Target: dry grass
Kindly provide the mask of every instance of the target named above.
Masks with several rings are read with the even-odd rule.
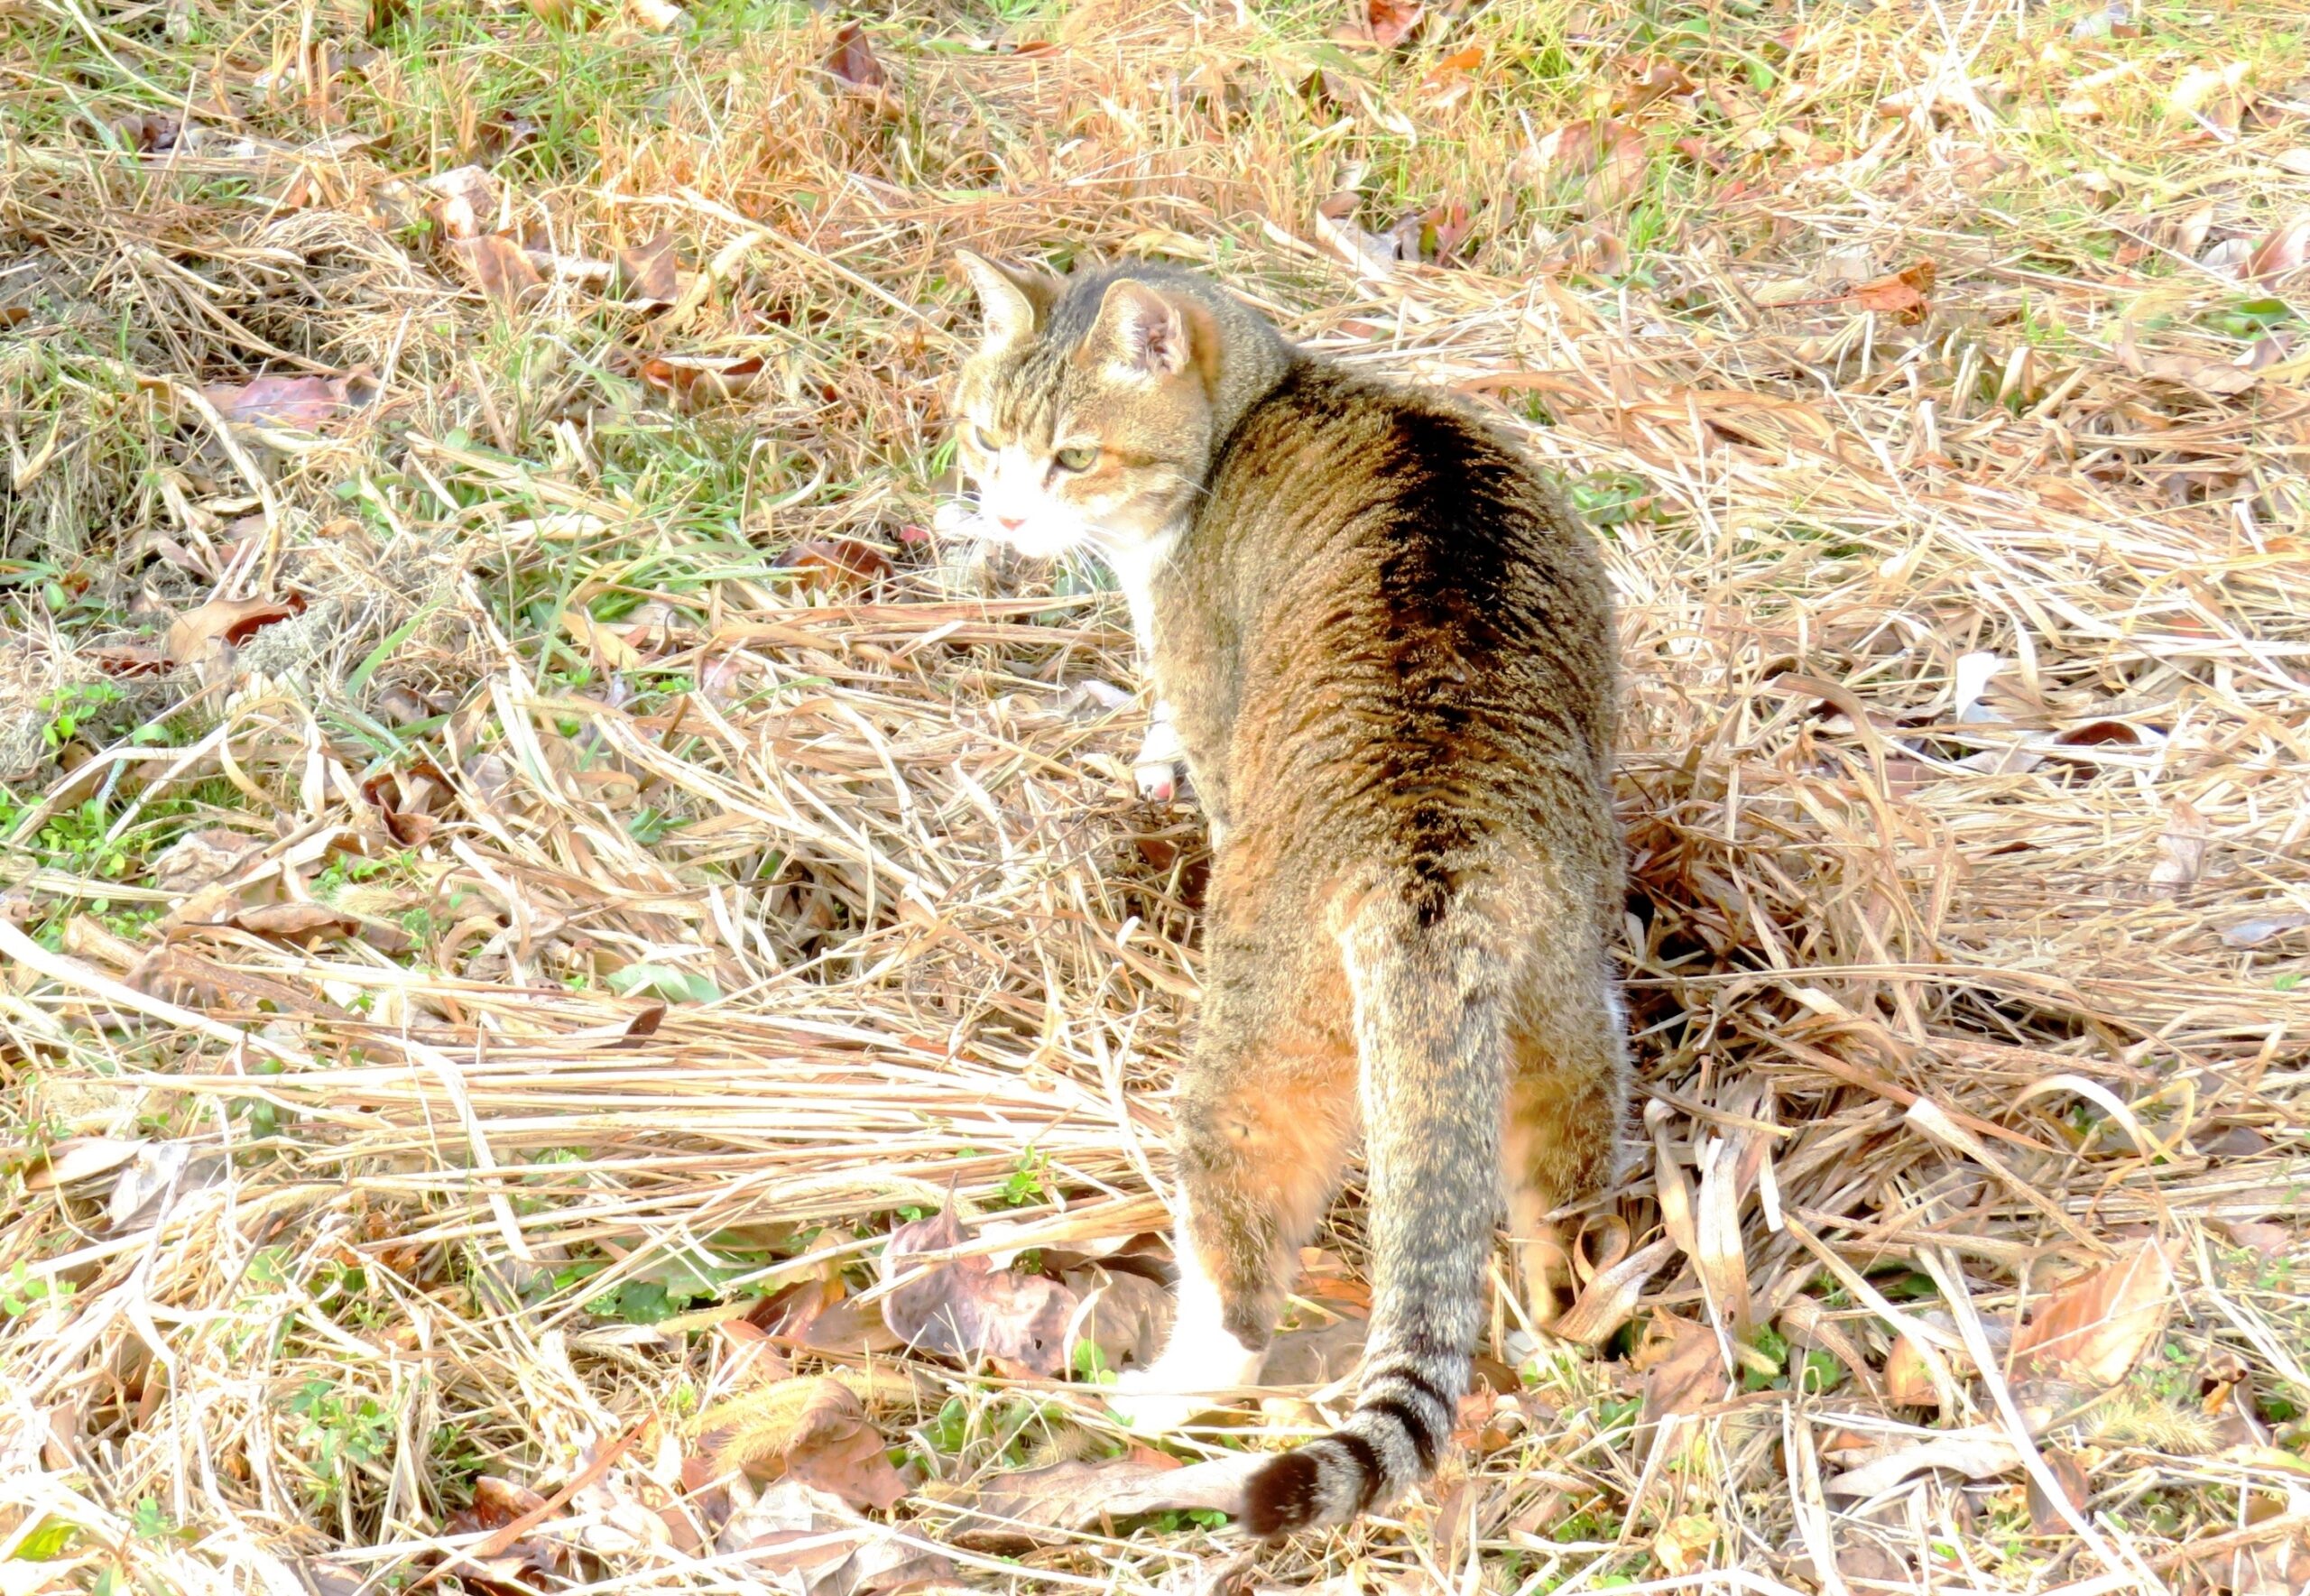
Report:
[[[950,461],[940,392],[967,309],[941,263],[955,244],[1051,259],[1141,249],[1202,262],[1321,347],[1498,401],[1607,529],[1632,691],[1622,804],[1637,871],[1626,955],[1649,1093],[1640,1163],[1591,1234],[1668,1246],[1638,1309],[1721,1325],[1725,1364],[1676,1424],[1640,1426],[1631,1329],[1590,1352],[1534,1343],[1503,1300],[1491,1352],[1522,1368],[1520,1431],[1388,1518],[1267,1554],[1254,1581],[1539,1591],[1673,1577],[1750,1590],[2273,1590],[2300,1583],[2310,1327],[2299,1207],[2310,1048],[2310,405],[2303,388],[2310,115],[2301,18],[2277,0],[2144,9],[2117,33],[2072,39],[2083,9],[1512,5],[1437,14],[1401,51],[1331,46],[1332,13],[1141,4],[903,10],[868,25],[879,88],[832,75],[834,21],[756,0],[710,0],[670,32],[580,6],[23,1],[0,12],[0,516],[7,852],[0,1590],[405,1589],[436,1563],[480,1472],[552,1490],[603,1464],[533,1535],[569,1549],[540,1586],[759,1590],[764,1570],[683,1538],[680,1434],[728,1378],[720,1320],[803,1281],[861,1289],[896,1214],[957,1197],[1021,1224],[1009,1246],[1086,1245],[1160,1224],[1164,1089],[1193,1005],[1200,827],[1132,799],[1132,680],[1119,603],[1089,571],[986,571],[927,541]],[[2050,1416],[2000,1340],[2063,1279],[2148,1237],[2170,1244],[2174,1317],[2123,1385]],[[1111,1441],[1088,1388],[979,1377],[924,1358],[876,1417],[915,1467],[947,1480]],[[1217,1564],[1221,1538],[1173,1518],[1001,1560],[957,1552],[964,1583],[1141,1589]],[[467,163],[488,168],[541,285],[513,312],[479,292],[420,180]],[[1927,1471],[1869,1499],[1822,1490],[1871,1446],[2030,1431],[2028,1468]],[[262,375],[359,372],[375,400],[311,431],[235,421],[204,397]],[[1349,264],[1317,207],[1347,182],[1359,232],[1464,204],[1472,226],[1446,264]],[[168,621],[217,597],[301,611],[192,666],[158,657]],[[669,307],[620,303],[609,263],[670,232],[683,272]],[[1897,1324],[1945,1360],[1941,1411],[1887,1399]],[[1863,309],[1846,290],[1926,257],[1938,268],[1922,321]],[[782,552],[846,536],[894,562],[867,584]],[[1516,158],[1537,135],[1611,111],[1551,166]],[[2048,1468],[2084,1478],[2083,1517],[2044,1496]],[[947,1520],[917,1495],[891,1521],[935,1539]],[[193,832],[228,869],[190,899]],[[1353,1191],[1325,1245],[1360,1259]],[[1656,60],[1695,88],[1635,103]],[[255,908],[324,903],[293,937]]]

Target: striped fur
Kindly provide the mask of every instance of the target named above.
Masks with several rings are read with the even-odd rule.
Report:
[[[1486,1267],[1503,1197],[1540,1315],[1552,1311],[1547,1213],[1595,1192],[1612,1175],[1626,1090],[1624,1053],[1607,948],[1622,909],[1620,843],[1610,809],[1615,659],[1609,597],[1594,541],[1561,497],[1502,436],[1450,401],[1390,387],[1290,348],[1257,316],[1200,278],[1149,267],[1049,280],[973,265],[993,328],[958,390],[982,501],[1022,549],[1097,549],[1131,586],[1134,618],[1215,837],[1201,1025],[1173,1103],[1183,1206],[1178,1249],[1191,1282],[1170,1349],[1118,1394],[1118,1410],[1151,1427],[1179,1421],[1213,1391],[1236,1387],[1269,1342],[1295,1266],[1360,1135],[1365,1149],[1377,1293],[1360,1403],[1341,1430],[1278,1458],[1253,1481],[1245,1518],[1263,1536],[1346,1518],[1425,1478],[1446,1444],[1484,1313]]]

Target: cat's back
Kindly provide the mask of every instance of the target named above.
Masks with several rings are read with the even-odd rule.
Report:
[[[1244,694],[1236,741],[1261,742],[1252,716],[1306,744],[1292,761],[1335,763],[1359,743],[1382,763],[1417,759],[1431,770],[1596,762],[1608,758],[1613,735],[1615,654],[1609,594],[1595,541],[1557,488],[1494,427],[1453,399],[1373,380],[1320,359],[1301,359],[1241,420],[1220,454],[1191,534],[1203,605],[1232,613]]]

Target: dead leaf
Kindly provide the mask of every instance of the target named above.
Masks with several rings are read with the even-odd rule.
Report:
[[[2071,1509],[2081,1516],[2085,1510],[2093,1493],[2084,1471],[2074,1456],[2065,1451],[2047,1450],[2042,1457]],[[2053,1536],[2069,1533],[2070,1520],[2047,1493],[2034,1472],[2026,1476],[2025,1484],[2033,1535]]]
[[[1978,1425],[1969,1430],[1950,1433],[1925,1443],[1899,1449],[1825,1481],[1823,1488],[1830,1493],[1852,1497],[1873,1497],[1928,1469],[1947,1469],[1971,1479],[1988,1479],[2022,1467],[2022,1458],[2013,1441],[2000,1429]]]
[[[154,859],[150,870],[152,885],[172,895],[184,895],[236,872],[259,854],[270,840],[225,827],[210,827],[186,834]]]
[[[502,203],[500,189],[489,173],[477,165],[463,165],[421,180],[417,186],[432,196],[427,206],[449,240],[471,240],[496,229],[500,219]]]
[[[2164,1244],[2145,1241],[2112,1261],[2067,1284],[2039,1305],[2013,1336],[2012,1352],[2017,1361],[2027,1358],[2032,1369],[2108,1388],[2123,1380],[2139,1356],[2164,1326],[2174,1296],[2170,1264]]]
[[[1334,32],[1334,38],[1341,42],[1390,49],[1401,45],[1414,34],[1424,20],[1425,7],[1420,0],[1352,0],[1354,9],[1351,20]]]
[[[2310,260],[2310,214],[2305,214],[2275,229],[2256,245],[2245,266],[2245,275],[2259,281],[2273,284],[2279,279],[2302,270]]]
[[[2165,111],[2170,118],[2197,120],[2225,134],[2234,134],[2253,96],[2245,82],[2249,66],[2244,61],[2231,61],[2219,68],[2199,65],[2186,69],[2166,96]]]
[[[769,371],[762,357],[725,358],[686,356],[652,357],[641,361],[636,371],[644,383],[667,394],[681,409],[688,411],[741,398],[753,390]]]
[[[1344,1379],[1354,1371],[1361,1360],[1370,1330],[1367,1319],[1342,1318],[1323,1325],[1284,1331],[1273,1338],[1260,1371],[1260,1384],[1270,1386],[1321,1386]]]
[[[807,589],[846,595],[888,576],[892,568],[888,556],[873,545],[851,538],[798,540],[774,560],[776,567],[799,572],[799,584]]]
[[[2296,1233],[2287,1227],[2265,1221],[2233,1220],[2216,1222],[2233,1245],[2257,1252],[2265,1259],[2273,1259],[2286,1256],[2296,1246]]]
[[[1401,254],[1399,240],[1368,232],[1352,219],[1335,218],[1319,211],[1311,218],[1311,229],[1317,240],[1336,257],[1362,275],[1385,275],[1392,272]]]
[[[1894,315],[1901,325],[1913,325],[1924,320],[1929,309],[1928,297],[1936,281],[1936,268],[1931,259],[1922,259],[1895,273],[1862,283],[1851,291],[1854,301],[1864,310]]]
[[[116,678],[130,678],[165,674],[175,667],[162,648],[145,643],[125,642],[97,646],[83,650],[80,657],[106,676]]]
[[[638,650],[615,626],[598,621],[583,610],[573,607],[562,611],[559,619],[571,638],[586,648],[596,666],[612,671],[631,670],[642,661]]]
[[[1037,1469],[992,1475],[974,1484],[929,1486],[918,1494],[966,1516],[952,1535],[957,1544],[988,1551],[1064,1541],[1077,1532],[1110,1527],[1117,1520],[1145,1513],[1180,1510],[1238,1511],[1244,1481],[1266,1458],[1250,1453],[1187,1467],[1149,1448],[1136,1447],[1127,1457],[1099,1462],[1067,1462]]]
[[[99,1137],[65,1139],[51,1145],[42,1160],[32,1165],[23,1176],[26,1190],[42,1190],[59,1187],[108,1173],[135,1158],[149,1143],[141,1140]]]
[[[226,420],[318,431],[328,422],[358,407],[355,376],[296,375],[257,378],[245,384],[205,386],[202,393]]]
[[[376,808],[389,835],[400,845],[413,847],[427,842],[455,803],[455,792],[447,776],[431,761],[420,759],[406,766],[376,772],[361,782],[362,797]]]
[[[749,1576],[772,1575],[776,1589],[806,1591],[809,1596],[871,1596],[953,1582],[955,1571],[951,1561],[903,1542],[847,1507],[841,1499],[796,1479],[781,1481],[732,1514],[716,1536],[716,1550],[727,1557],[743,1558]]]
[[[452,241],[451,247],[465,263],[483,294],[507,314],[519,310],[524,296],[541,287],[543,280],[527,254],[514,240],[502,234],[490,233],[468,239]]]
[[[455,1565],[461,1582],[528,1595],[567,1569],[570,1554],[567,1547],[554,1539],[524,1536],[515,1539],[497,1555],[485,1558],[467,1557]],[[453,1536],[493,1533],[546,1506],[546,1499],[535,1491],[502,1478],[485,1474],[476,1477],[472,1505],[448,1519],[442,1534]]]
[[[1004,1359],[1047,1378],[1065,1370],[1067,1329],[1076,1307],[1076,1295],[1059,1281],[994,1268],[984,1257],[966,1257],[934,1266],[882,1297],[884,1322],[910,1346],[972,1363],[984,1355]],[[903,1277],[919,1254],[956,1248],[966,1235],[950,1204],[938,1214],[901,1225],[892,1232],[882,1259],[881,1276],[887,1282]]]
[[[2185,387],[2212,397],[2229,397],[2245,392],[2257,385],[2260,379],[2255,372],[2221,360],[2185,354],[2166,354],[2142,358],[2139,364],[2141,376]]]
[[[1151,1364],[1160,1352],[1174,1316],[1174,1294],[1145,1276],[1128,1272],[1111,1272],[1096,1266],[1066,1272],[1063,1282],[1081,1298],[1068,1330],[1068,1355],[1071,1361],[1074,1345],[1086,1342],[1096,1347],[1107,1370]]]
[[[616,250],[619,290],[626,302],[638,305],[670,306],[678,300],[679,290],[674,234],[668,230],[633,250]]]
[[[855,1508],[887,1510],[906,1494],[906,1484],[888,1461],[886,1442],[870,1420],[856,1392],[840,1380],[820,1377],[774,1380],[710,1408],[699,1417],[698,1451],[716,1477],[742,1471],[763,1482],[790,1477],[834,1494]]]
[[[1886,1358],[1883,1377],[1887,1398],[1897,1407],[1938,1407],[1940,1398],[1925,1358],[1913,1339],[1906,1332],[1897,1338]]]
[[[2150,884],[2170,897],[2197,881],[2203,872],[2210,832],[2204,816],[2185,799],[2176,798],[2168,805],[2167,823],[2158,841],[2160,857],[2149,872]]]
[[[887,84],[887,75],[858,23],[847,21],[841,25],[824,63],[835,79],[854,89],[880,90]]]
[[[358,918],[323,904],[302,901],[292,901],[256,905],[234,911],[226,923],[253,934],[280,937],[285,940],[308,940],[324,935],[348,935],[357,932],[363,924]]]
[[[1721,1533],[1715,1519],[1705,1515],[1686,1514],[1671,1518],[1652,1538],[1652,1554],[1666,1573],[1672,1576],[1681,1576],[1709,1565]]]
[[[165,646],[170,658],[180,664],[201,664],[246,642],[257,631],[300,613],[301,604],[249,597],[242,600],[213,599],[173,620],[167,632]]]
[[[1472,216],[1468,206],[1455,200],[1422,212],[1412,212],[1399,221],[1391,233],[1401,260],[1439,262],[1446,260],[1471,230]]]
[[[1674,1315],[1656,1312],[1647,1325],[1646,1338],[1631,1358],[1631,1366],[1643,1375],[1641,1423],[1650,1424],[1664,1416],[1695,1412],[1723,1396],[1725,1379],[1723,1360],[1715,1333],[1705,1326]]]
[[[1569,123],[1545,134],[1510,162],[1509,176],[1517,181],[1557,190],[1571,190],[1591,216],[1613,215],[1624,209],[1640,195],[1649,173],[1649,160],[1643,136],[1631,126],[1614,118]]]
[[[1616,115],[1636,111],[1661,98],[1695,93],[1696,86],[1679,65],[1663,58],[1627,56],[1615,62],[1624,80],[1615,90],[1612,106]]]
[[[1470,97],[1477,88],[1475,74],[1482,66],[1486,53],[1481,45],[1469,47],[1441,59],[1422,80],[1419,93],[1422,103],[1431,111],[1443,111]]]
[[[688,14],[679,6],[668,0],[626,0],[626,11],[640,25],[655,32],[664,32],[677,30],[688,22]]]
[[[1675,1241],[1664,1237],[1594,1274],[1574,1303],[1549,1328],[1559,1337],[1593,1346],[1600,1345],[1625,1324],[1632,1315],[1645,1285],[1677,1251]]]

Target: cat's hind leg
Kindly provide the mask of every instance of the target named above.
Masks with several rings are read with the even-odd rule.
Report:
[[[1203,1035],[1174,1099],[1182,1204],[1175,1241],[1181,1282],[1172,1333],[1160,1357],[1145,1370],[1128,1371],[1118,1383],[1110,1407],[1134,1429],[1160,1434],[1215,1404],[1212,1397],[1251,1382],[1258,1371],[1296,1272],[1298,1252],[1322,1216],[1356,1126],[1355,1056],[1350,1038],[1335,1027],[1344,1003],[1323,1024],[1303,1012],[1264,1024],[1252,993],[1230,993],[1217,982],[1206,992]]]
[[[1593,983],[1566,983],[1527,993],[1511,1033],[1511,1075],[1504,1114],[1502,1155],[1510,1232],[1532,1320],[1544,1327],[1554,1321],[1561,1307],[1558,1292],[1573,1286],[1568,1240],[1547,1216],[1554,1210],[1594,1195],[1616,1176],[1628,1087],[1624,1019],[1617,991],[1600,974]]]

